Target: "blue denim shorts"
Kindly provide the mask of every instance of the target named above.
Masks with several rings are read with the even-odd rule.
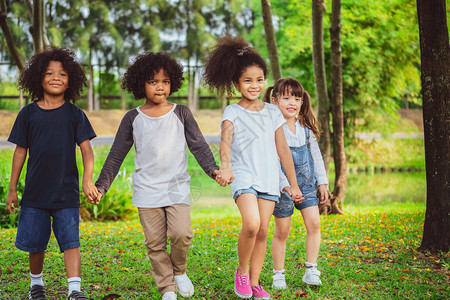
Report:
[[[306,197],[301,203],[297,204],[294,203],[288,193],[282,192],[279,202],[275,204],[273,215],[280,218],[289,217],[293,215],[294,207],[299,210],[312,206],[318,206],[319,201],[315,193],[312,193],[306,196]]]
[[[279,197],[275,195],[271,195],[267,193],[263,193],[259,192],[255,189],[253,187],[249,187],[251,188],[237,190],[233,196],[233,197],[236,203],[237,198],[242,194],[247,193],[251,193],[255,195],[256,195],[257,198],[261,198],[272,201],[277,202],[278,202]]]
[[[61,252],[70,249],[80,247],[79,232],[79,208],[51,209],[43,209],[26,207],[22,206],[20,210],[15,246],[22,251],[31,252],[37,252],[46,251],[52,228]]]

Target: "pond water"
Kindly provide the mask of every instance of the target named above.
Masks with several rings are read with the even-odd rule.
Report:
[[[345,201],[345,205],[350,204],[354,206],[367,205],[384,205],[394,203],[426,203],[426,172],[387,172],[385,173],[354,173],[348,174],[348,181]],[[198,208],[236,206],[231,196],[231,189],[228,187],[224,188],[218,187],[216,183],[208,178],[204,181],[199,179],[199,177],[193,176],[191,182],[191,198],[193,206]],[[334,185],[334,178],[330,178],[330,188],[333,189]]]
[[[348,174],[348,181],[345,202],[347,204],[357,205],[361,204],[368,205],[389,204],[395,202],[406,203],[404,202],[426,203],[426,172],[387,172],[385,173],[364,173]],[[335,182],[330,182],[330,187],[333,188]]]

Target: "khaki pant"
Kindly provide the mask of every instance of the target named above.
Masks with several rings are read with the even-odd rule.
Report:
[[[170,206],[158,208],[138,208],[139,216],[146,240],[145,241],[149,258],[151,263],[153,276],[159,291],[162,294],[170,291],[177,292],[177,288],[174,280],[174,275],[181,275],[185,273],[187,265],[187,256],[193,235],[191,227],[190,210],[190,206],[183,204],[176,204]],[[167,249],[167,240],[169,237],[171,247],[169,255]]]

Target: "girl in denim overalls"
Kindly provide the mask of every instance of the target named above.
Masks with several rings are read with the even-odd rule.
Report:
[[[301,211],[307,232],[306,241],[306,271],[302,281],[310,285],[321,285],[320,272],[317,268],[317,261],[320,244],[320,221],[318,205],[319,201],[316,195],[318,188],[321,199],[320,204],[324,203],[328,197],[327,188],[328,182],[322,157],[317,142],[319,132],[315,124],[316,120],[312,112],[309,95],[297,80],[290,78],[285,78],[277,81],[273,87],[269,87],[263,99],[267,102],[271,101],[278,106],[286,120],[283,129],[291,151],[296,171],[297,181],[303,196],[303,201],[294,203],[290,198],[290,187],[284,174],[280,172],[280,187],[283,191],[279,202],[275,206],[274,212],[275,222],[275,231],[272,243],[273,262],[274,266],[273,287],[279,289],[286,288],[284,269],[286,242],[290,229],[291,217],[295,208]]]

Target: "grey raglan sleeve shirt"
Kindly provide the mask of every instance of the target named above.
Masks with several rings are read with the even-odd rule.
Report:
[[[216,163],[213,155],[211,150],[198,126],[198,125],[188,107],[184,105],[177,105],[174,112],[180,120],[184,127],[185,136],[187,144],[189,149],[196,159],[198,163],[202,168],[205,173],[209,176],[214,179],[213,172],[219,169]]]
[[[134,109],[125,114],[121,122],[115,137],[113,144],[104,164],[99,177],[95,184],[99,192],[103,195],[107,192],[119,171],[120,167],[129,151],[133,145],[134,142],[133,137],[133,129],[132,125],[135,118],[138,114],[138,110]]]

